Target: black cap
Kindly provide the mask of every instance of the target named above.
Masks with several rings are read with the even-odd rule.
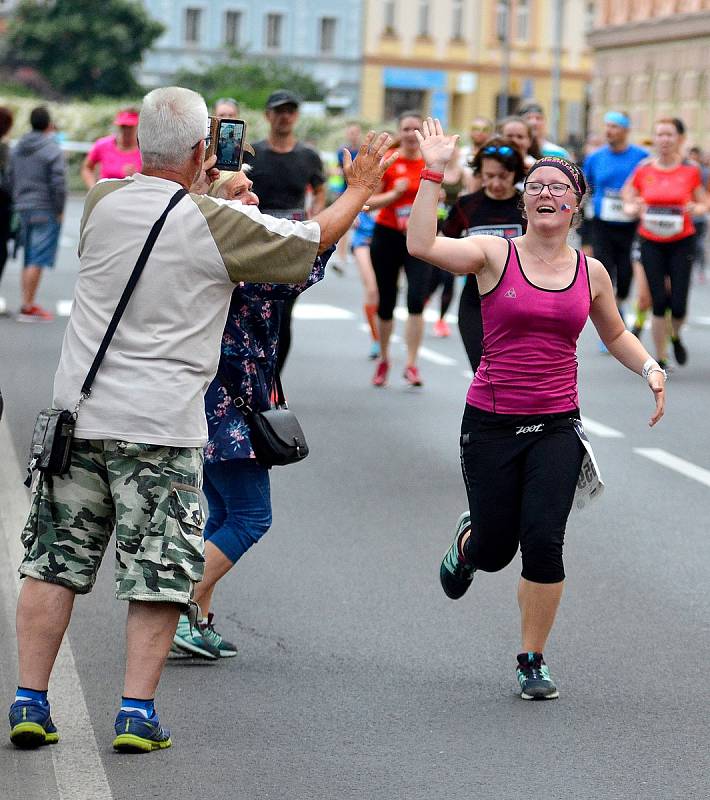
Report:
[[[300,98],[295,94],[287,90],[277,90],[268,97],[266,104],[266,109],[274,109],[281,106],[288,105],[295,105],[297,108],[300,104]]]
[[[543,107],[536,101],[533,100],[525,102],[520,108],[519,111],[519,116],[524,116],[528,113],[535,113],[542,114],[544,117],[545,113]]]

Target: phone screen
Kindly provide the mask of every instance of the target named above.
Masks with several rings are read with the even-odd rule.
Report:
[[[243,154],[243,145],[246,127],[246,123],[242,120],[220,119],[217,131],[217,139],[215,145],[215,150],[217,157],[216,167],[221,170],[232,171],[237,171],[241,169]]]

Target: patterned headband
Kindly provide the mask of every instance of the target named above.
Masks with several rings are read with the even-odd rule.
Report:
[[[529,171],[526,180],[529,180],[533,172],[538,168],[547,166],[557,168],[571,180],[572,186],[580,195],[584,195],[587,190],[587,186],[586,181],[582,172],[576,165],[566,159],[559,157],[552,156],[548,157],[544,157],[535,162]]]

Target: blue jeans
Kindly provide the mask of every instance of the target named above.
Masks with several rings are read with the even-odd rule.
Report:
[[[204,532],[204,541],[209,541],[234,563],[269,530],[272,520],[269,471],[252,459],[239,458],[204,465],[204,478],[203,489],[208,501],[209,515]]]
[[[60,225],[53,211],[20,211],[21,233],[24,250],[24,267],[31,266],[50,268],[54,266],[59,241]]]

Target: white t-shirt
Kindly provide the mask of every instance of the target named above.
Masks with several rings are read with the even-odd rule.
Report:
[[[321,232],[316,222],[301,223],[264,216],[255,207],[199,195],[187,195],[170,212],[98,371],[90,396],[80,407],[75,436],[86,439],[109,439],[183,447],[200,447],[208,440],[203,396],[217,369],[224,326],[234,284],[240,281],[294,283],[307,279],[317,254]],[[80,395],[80,389],[152,225],[159,218],[179,185],[169,180],[137,174],[129,179],[100,181],[87,196],[80,231],[80,265],[73,305],[54,382],[54,407],[73,410]]]

